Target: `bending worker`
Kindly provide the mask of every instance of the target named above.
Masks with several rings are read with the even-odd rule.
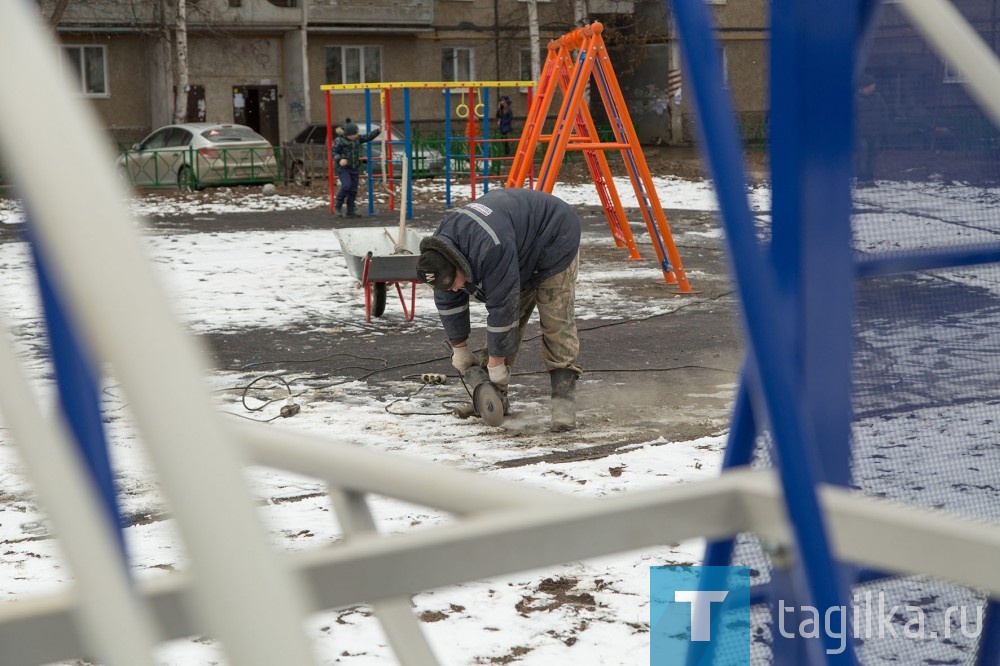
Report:
[[[577,214],[568,204],[550,194],[527,189],[495,189],[475,201],[446,214],[435,234],[421,240],[417,271],[419,278],[434,288],[435,303],[452,348],[452,365],[461,372],[482,362],[469,349],[470,321],[469,309],[470,295],[485,303],[487,311],[487,368],[491,381],[506,394],[510,373],[532,311],[537,307],[542,334],[541,353],[552,383],[551,424],[553,432],[575,429],[575,383],[582,370],[576,363],[579,350],[574,307],[581,227]]]

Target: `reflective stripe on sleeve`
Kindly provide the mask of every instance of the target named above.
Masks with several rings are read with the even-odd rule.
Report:
[[[500,245],[500,240],[492,228],[478,215],[469,210],[462,208],[460,208],[455,211],[474,220],[489,234],[495,245]]]
[[[467,304],[454,308],[446,309],[442,309],[438,308],[439,316],[448,316],[458,314],[469,309],[468,302]]]
[[[518,322],[516,321],[507,326],[501,327],[495,327],[487,326],[486,330],[490,333],[504,333],[513,329],[518,326]]]

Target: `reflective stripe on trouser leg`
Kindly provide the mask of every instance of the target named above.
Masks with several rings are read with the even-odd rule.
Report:
[[[579,253],[571,264],[563,271],[543,281],[538,287],[534,295],[535,305],[538,310],[542,336],[541,352],[547,371],[562,368],[568,368],[573,370],[579,375],[582,371],[576,362],[579,351],[579,343],[575,319],[575,290],[579,260]]]

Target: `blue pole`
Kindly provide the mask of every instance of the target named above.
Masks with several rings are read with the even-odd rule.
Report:
[[[675,0],[674,6],[684,57],[692,83],[701,145],[706,150],[723,217],[754,363],[761,369],[760,382],[774,436],[779,476],[786,497],[787,509],[813,604],[822,614],[842,607],[845,593],[831,549],[816,492],[815,438],[811,412],[788,407],[799,403],[791,350],[795,349],[796,332],[793,315],[779,298],[775,276],[767,265],[756,238],[753,219],[747,203],[742,144],[734,121],[735,115],[723,85],[722,69],[708,9],[701,0]],[[808,641],[817,662],[823,659],[822,649],[826,647],[828,663],[855,664],[852,650],[840,651],[835,637],[824,635],[820,641]]]
[[[749,465],[754,448],[757,429],[750,400],[748,368],[744,367],[736,396],[733,414],[722,465],[723,470]],[[712,567],[731,566],[735,543],[733,538],[719,541],[708,542],[701,566]],[[687,666],[697,666],[702,663],[713,664],[716,646],[711,643],[703,653],[693,650],[688,653]],[[707,578],[702,578],[702,583],[707,583]]]
[[[412,128],[410,110],[410,88],[403,88],[404,112],[405,156],[413,156]],[[416,159],[411,159],[408,170],[409,176],[406,186],[406,219],[412,219],[413,213],[413,189],[412,185],[414,177],[412,165],[416,163]]]
[[[68,316],[49,277],[49,273],[42,255],[34,241],[29,219],[27,235],[33,258],[48,333],[61,407],[93,483],[93,487],[105,509],[108,520],[114,526],[123,558],[127,556],[123,532],[124,526],[119,509],[105,433],[102,421],[96,375],[92,362],[86,353],[72,327]]]
[[[451,208],[451,107],[451,89],[446,87],[444,91],[444,116],[445,120],[444,141],[445,163],[445,184],[446,208]]]
[[[369,141],[365,143],[367,162],[366,160],[368,212],[369,216],[374,215],[374,187],[372,175],[372,142]],[[372,122],[371,115],[371,90],[366,88],[364,92],[364,102],[366,125],[366,130],[370,131]]]
[[[985,612],[980,630],[980,642],[975,666],[1000,666],[1000,603],[994,600],[989,600],[986,604]]]

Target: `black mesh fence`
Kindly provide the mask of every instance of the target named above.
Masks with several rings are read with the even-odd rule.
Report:
[[[1000,264],[977,265],[859,279],[855,291],[852,481],[858,492],[989,521],[1000,521]],[[865,48],[855,100],[856,118],[853,248],[859,262],[1000,242],[1000,131],[967,93],[960,70],[942,61],[893,4],[885,3],[877,16],[878,25]],[[984,594],[940,580],[923,577],[883,577],[873,572],[851,589],[855,623],[851,628],[860,664],[928,666],[977,663],[986,600]],[[998,51],[999,0],[958,0],[954,4],[994,52]],[[775,624],[768,606],[759,604],[752,610],[752,664],[771,664]],[[772,575],[771,560],[755,537],[740,536],[732,561],[752,567],[754,585],[768,582]],[[754,465],[771,464],[766,436],[758,444]]]

